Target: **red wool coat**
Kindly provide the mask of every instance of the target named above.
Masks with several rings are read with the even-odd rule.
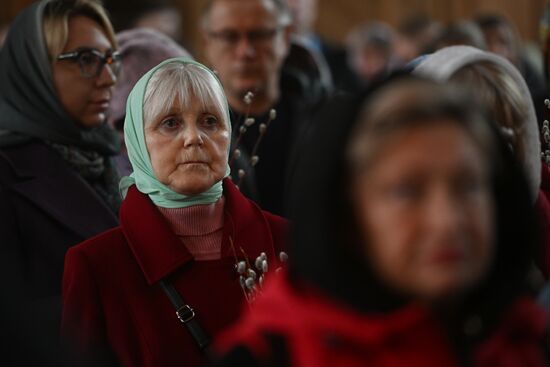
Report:
[[[168,224],[148,197],[140,193],[135,186],[130,188],[120,210],[120,227],[103,233],[71,249],[66,256],[63,289],[64,306],[62,328],[63,336],[74,340],[81,351],[88,351],[94,347],[108,347],[123,366],[195,366],[205,362],[193,339],[176,317],[175,309],[157,282],[170,275],[176,290],[193,309],[200,324],[211,337],[237,318],[244,299],[235,268],[235,258],[230,243],[231,238],[240,261],[244,258],[243,251],[252,263],[261,252],[266,252],[271,270],[276,266],[279,251],[283,250],[287,225],[285,220],[261,210],[252,202],[244,197],[229,180],[224,180],[225,209],[221,260],[209,261],[194,261],[192,256],[171,230]]]
[[[458,367],[459,363],[449,342],[445,331],[429,310],[419,305],[410,305],[389,314],[361,314],[310,289],[295,290],[284,276],[271,278],[264,291],[255,301],[253,307],[232,327],[220,334],[216,343],[216,351],[221,355],[231,352],[242,352],[243,346],[251,353],[256,363],[248,366],[270,366],[275,357],[268,336],[279,336],[284,339],[289,362],[288,366],[311,367],[339,366],[354,367]],[[508,309],[493,334],[474,350],[473,367],[548,367],[542,347],[548,320],[547,315],[532,300],[521,298]],[[234,365],[223,361],[215,366]]]

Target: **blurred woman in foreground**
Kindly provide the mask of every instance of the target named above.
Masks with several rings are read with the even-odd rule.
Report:
[[[546,366],[542,344],[547,317],[526,294],[526,278],[536,239],[528,188],[512,157],[476,104],[453,89],[427,81],[409,77],[394,79],[372,91],[367,100],[343,101],[329,109],[302,162],[304,169],[294,188],[292,248],[289,273],[271,282],[248,314],[218,341],[218,352],[224,355],[218,365],[310,366]]]

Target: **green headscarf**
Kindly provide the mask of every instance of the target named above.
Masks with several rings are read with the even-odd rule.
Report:
[[[134,184],[141,193],[148,195],[157,206],[167,208],[179,208],[197,205],[214,203],[221,197],[223,189],[221,180],[214,184],[210,189],[197,195],[189,196],[177,193],[157,180],[153,170],[145,140],[143,114],[143,104],[147,86],[154,73],[165,65],[171,63],[180,63],[186,65],[195,65],[210,73],[219,84],[219,87],[223,89],[217,77],[210,69],[199,63],[186,58],[173,58],[164,61],[146,73],[136,84],[128,97],[124,127],[125,141],[129,158],[133,168],[133,173],[128,177],[123,177],[120,183],[121,194],[125,197],[129,187]],[[231,125],[227,100],[225,100],[225,106],[226,122],[231,136]],[[228,161],[225,178],[231,173]]]

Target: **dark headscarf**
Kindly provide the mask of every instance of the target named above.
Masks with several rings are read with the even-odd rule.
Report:
[[[361,237],[359,228],[355,222],[354,210],[349,192],[350,174],[345,154],[363,106],[370,95],[397,79],[418,79],[413,77],[400,75],[372,88],[369,92],[360,96],[341,98],[329,104],[318,115],[317,127],[310,139],[299,162],[290,197],[291,235],[290,278],[295,286],[305,285],[313,287],[361,312],[374,313],[390,312],[406,304],[409,300],[402,295],[394,293],[376,277],[361,248]],[[537,234],[536,221],[529,197],[528,187],[519,167],[495,128],[491,128],[498,150],[489,158],[492,168],[492,191],[496,208],[496,254],[491,272],[479,287],[467,294],[457,319],[457,327],[474,314],[483,318],[484,325],[490,325],[508,305],[526,290],[526,279],[533,258]]]
[[[29,6],[14,20],[0,54],[0,147],[10,146],[35,138],[45,141],[97,152],[103,155],[113,155],[119,150],[119,141],[116,133],[105,124],[99,127],[90,129],[80,128],[77,122],[72,119],[63,108],[54,87],[52,71],[42,28],[45,7],[51,0],[44,0]]]
[[[0,52],[0,148],[24,143],[33,139],[40,139],[58,152],[81,177],[85,179],[115,213],[121,201],[117,189],[119,177],[115,167],[110,157],[119,151],[120,143],[117,133],[106,123],[90,129],[83,128],[69,116],[61,104],[53,83],[53,76],[43,31],[43,21],[45,8],[52,0],[43,0],[28,7],[17,17],[11,26],[4,46]]]

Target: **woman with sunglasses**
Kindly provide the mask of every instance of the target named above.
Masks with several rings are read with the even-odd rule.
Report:
[[[111,156],[117,153],[119,144],[118,136],[105,122],[119,63],[113,31],[104,9],[95,0],[45,0],[33,4],[19,15],[13,23],[0,57],[0,256],[10,268],[2,268],[33,307],[27,318],[49,320],[51,329],[57,330],[60,320],[60,298],[64,256],[68,248],[94,235],[117,225],[116,214],[119,206],[118,175],[111,162]]]

